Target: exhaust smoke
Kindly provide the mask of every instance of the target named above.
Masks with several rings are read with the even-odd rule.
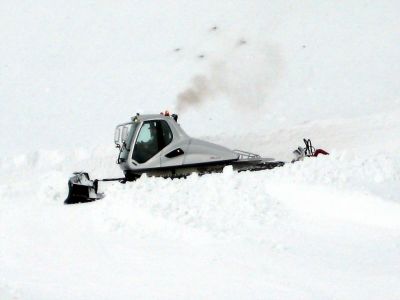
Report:
[[[273,45],[269,45],[262,47],[251,47],[241,44],[229,52],[221,53],[213,57],[208,57],[209,65],[204,73],[194,75],[185,89],[177,95],[176,110],[182,112],[200,106],[205,103],[211,101],[217,101],[223,97],[227,99],[233,108],[248,109],[259,108],[269,102],[271,93],[274,89],[282,73],[283,65],[279,49]]]

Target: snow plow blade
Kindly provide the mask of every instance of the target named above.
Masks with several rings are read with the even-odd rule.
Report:
[[[67,199],[64,202],[64,204],[72,204],[88,202],[94,201],[100,199],[104,197],[103,193],[97,193],[98,185],[98,180],[90,180],[88,173],[84,172],[75,172],[73,176],[69,179],[68,183],[69,191]]]

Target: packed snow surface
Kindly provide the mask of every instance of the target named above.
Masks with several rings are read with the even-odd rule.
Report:
[[[259,1],[138,1],[58,2],[42,0],[33,2],[1,1],[0,9],[0,55],[0,136],[0,299],[369,299],[400,299],[400,93],[398,87],[400,52],[400,7],[398,1],[303,2]],[[133,183],[103,183],[100,187],[107,197],[97,202],[66,206],[67,180],[73,171],[86,170],[95,178],[121,176],[112,139],[115,125],[126,121],[137,112],[156,113],[166,108],[180,112],[179,122],[188,134],[227,146],[289,161],[304,137],[312,139],[316,147],[329,151],[331,155],[311,158],[268,171],[235,173],[229,166],[221,173],[176,180],[144,177]]]

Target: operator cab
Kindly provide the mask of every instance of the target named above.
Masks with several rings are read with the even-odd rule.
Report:
[[[166,166],[170,164],[182,164],[183,157],[176,158],[184,153],[183,149],[189,143],[189,138],[177,123],[178,115],[170,115],[167,112],[159,115],[137,115],[132,118],[132,122],[124,123],[117,126],[115,132],[115,141],[116,147],[120,149],[119,157],[117,162],[123,170],[130,169],[155,168]]]
[[[115,133],[115,142],[120,151],[117,162],[125,174],[140,174],[152,170],[173,170],[180,167],[186,166],[193,166],[215,164],[224,164],[238,159],[239,155],[233,151],[222,146],[189,137],[182,129],[177,122],[178,115],[170,115],[167,113],[156,115],[137,115],[132,118],[132,122],[124,123],[117,126]]]

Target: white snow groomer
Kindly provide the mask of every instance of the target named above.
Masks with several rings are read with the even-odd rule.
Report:
[[[284,165],[283,161],[277,161],[271,158],[263,158],[256,154],[238,150],[231,150],[225,147],[190,137],[185,133],[177,122],[179,116],[166,112],[161,114],[147,115],[135,115],[130,122],[124,123],[117,126],[115,132],[115,143],[119,151],[117,162],[125,174],[123,178],[114,178],[90,180],[88,173],[84,172],[77,172],[69,179],[69,194],[64,203],[69,204],[93,201],[104,197],[104,193],[98,193],[98,181],[118,181],[122,183],[136,180],[143,174],[150,176],[158,176],[166,178],[178,178],[187,176],[194,172],[201,175],[216,172],[221,172],[225,166],[232,166],[235,171],[253,171],[269,169]]]

